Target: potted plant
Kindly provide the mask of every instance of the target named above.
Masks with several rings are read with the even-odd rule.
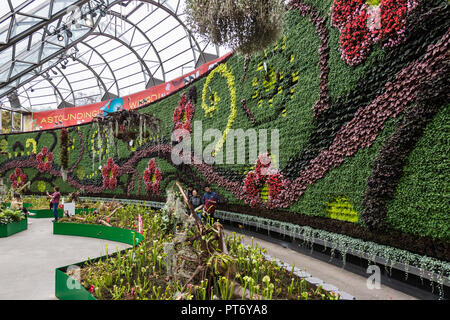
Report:
[[[0,237],[7,237],[13,234],[23,231],[27,229],[27,219],[25,215],[24,215],[22,211],[8,208],[2,208],[0,211]]]
[[[251,54],[263,51],[266,47],[280,39],[282,32],[283,19],[285,12],[285,5],[283,0],[212,0],[208,1],[200,0],[186,0],[186,12],[189,26],[196,32],[209,40],[216,45],[229,47],[243,54]]]

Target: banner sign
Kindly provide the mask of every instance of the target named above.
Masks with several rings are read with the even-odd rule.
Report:
[[[32,113],[32,130],[45,130],[82,124],[91,122],[98,115],[102,116],[125,109],[132,110],[158,100],[184,87],[196,79],[202,76],[212,69],[218,64],[228,58],[232,53],[230,52],[224,56],[204,64],[197,69],[186,75],[173,80],[169,82],[152,87],[144,91],[123,97],[83,106]]]

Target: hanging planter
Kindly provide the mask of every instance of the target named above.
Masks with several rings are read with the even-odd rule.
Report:
[[[229,47],[243,54],[251,54],[263,51],[266,47],[280,39],[282,32],[283,21],[285,12],[284,0],[213,0],[209,1],[199,0],[186,0],[186,11],[188,23],[193,30],[206,38],[216,45]]]
[[[69,137],[68,132],[66,128],[64,128],[60,130],[60,141],[61,139],[60,146],[60,154],[61,170],[61,174],[63,181],[67,181],[67,174],[69,155]]]

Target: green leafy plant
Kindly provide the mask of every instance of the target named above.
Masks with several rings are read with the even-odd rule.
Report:
[[[0,224],[6,225],[14,222],[18,222],[24,219],[25,219],[25,217],[22,211],[6,208],[0,211]]]

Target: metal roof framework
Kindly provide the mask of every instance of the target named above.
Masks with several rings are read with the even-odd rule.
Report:
[[[184,8],[184,0],[7,0],[9,8],[0,9],[0,108],[17,112],[34,112],[88,104],[141,91],[158,84],[172,80],[225,53],[224,49],[215,46],[192,33],[185,23]]]

